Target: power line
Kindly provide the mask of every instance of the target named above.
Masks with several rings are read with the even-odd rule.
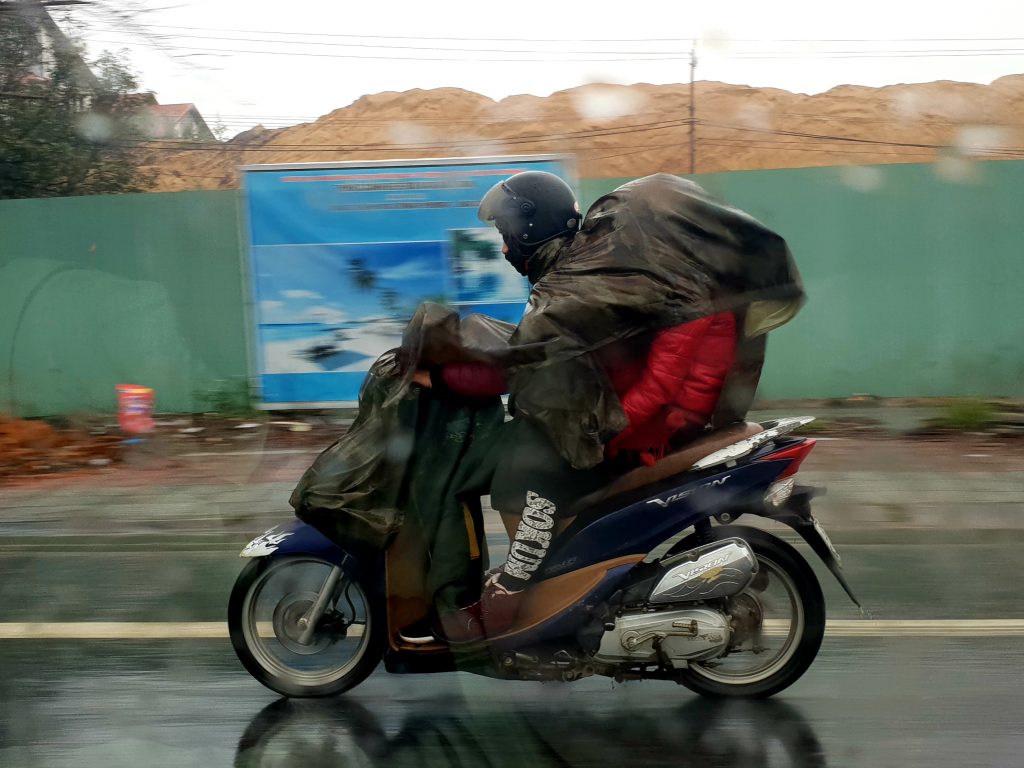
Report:
[[[692,175],[696,172],[696,126],[697,122],[696,113],[696,105],[695,82],[697,62],[696,47],[695,41],[691,47],[690,56],[689,108],[689,125],[690,159],[689,170]]]
[[[166,41],[161,40],[162,47],[190,53],[183,55],[247,55],[428,62],[486,62],[490,63],[545,62],[587,63],[592,62],[659,62],[689,60],[689,52],[663,51],[617,51],[608,53],[597,51],[580,51],[496,50],[490,49],[347,45],[308,43],[302,45],[326,45],[343,48],[368,48],[388,50],[420,50],[454,54],[469,54],[477,52],[505,54],[501,56],[437,56],[389,55],[382,53],[354,53],[342,52],[320,53],[310,51],[212,47],[189,45],[168,46]],[[942,58],[1024,56],[1024,48],[1008,49],[961,49],[906,51],[867,50],[859,51],[744,52],[714,54],[719,58],[738,60],[876,59],[897,58]],[[123,40],[92,39],[93,44],[126,45]],[[278,42],[274,41],[236,39],[240,42]]]
[[[419,42],[589,42],[584,40],[549,40],[517,38],[430,38],[289,33],[221,30],[240,34],[283,35],[307,38],[294,40],[262,37],[228,37],[204,34],[174,33],[170,35],[154,35],[163,43],[167,37],[231,42],[252,42],[291,46],[316,46],[347,49],[352,48],[406,51],[430,51],[447,53],[528,54],[559,55],[557,59],[537,59],[543,61],[578,61],[565,56],[582,55],[590,57],[581,61],[625,61],[633,59],[608,58],[612,56],[644,57],[639,60],[673,60],[685,57],[681,50],[630,50],[567,50],[555,51],[532,48],[505,49],[383,43],[354,43],[349,40],[411,40]],[[724,58],[745,59],[872,58],[987,56],[1024,55],[1024,48],[955,48],[902,50],[870,49],[827,51],[728,51],[711,49],[712,53]],[[182,49],[231,53],[256,53],[266,55],[319,55],[308,52],[213,48],[187,45],[177,47]],[[589,41],[608,43],[657,42],[691,43],[687,39],[664,39],[653,38],[644,40],[617,40]],[[888,40],[776,41],[764,40],[755,42],[914,42],[913,38]],[[1022,42],[1024,38],[979,38],[973,42]],[[395,57],[429,61],[446,60],[432,57]],[[950,42],[955,40],[920,38],[917,42]],[[101,29],[97,31],[123,33],[121,29]],[[365,55],[364,58],[393,58],[388,56]],[[204,31],[219,31],[182,27],[177,29]],[[483,61],[504,61],[504,58],[487,58]],[[310,39],[311,37],[329,37],[329,41]],[[112,44],[123,44],[122,41],[100,41]]]
[[[603,55],[598,52],[586,57],[569,54],[565,56],[557,55],[558,52],[550,52],[553,56],[542,56],[512,57],[508,56],[494,57],[463,56],[458,57],[403,56],[345,53],[320,53],[305,51],[287,51],[226,48],[209,48],[198,46],[173,46],[174,50],[213,55],[227,56],[237,54],[367,60],[470,63],[477,62],[512,63],[523,62],[570,63],[667,61],[689,59],[689,53],[674,55]],[[97,39],[90,42],[114,45],[123,45],[124,41],[105,40]],[[455,49],[443,49],[455,53],[471,52]]]
[[[348,118],[336,117],[331,119],[331,125],[343,125],[381,127],[388,127],[397,122],[434,124],[443,126],[463,124],[476,125],[493,125],[497,119],[493,117],[467,118],[448,118],[420,117],[411,115],[398,118]],[[213,118],[232,118],[263,121],[279,121],[294,120],[302,122],[312,122],[326,117],[328,113],[317,116],[260,115],[250,115],[238,113],[218,113],[210,113]],[[545,123],[559,122],[576,123],[582,119],[577,113],[560,117],[556,115],[543,117]],[[528,123],[542,122],[535,116],[520,117],[502,115],[499,121],[503,123],[521,122]],[[671,113],[666,110],[638,112],[631,112],[629,117],[664,116]]]
[[[465,53],[546,54],[573,54],[602,55],[610,52],[619,55],[671,55],[679,51],[642,51],[618,50],[614,51],[594,50],[553,50],[519,48],[513,49],[496,49],[492,47],[483,48],[426,46],[371,43],[331,42],[312,40],[302,40],[294,41],[275,39],[239,37],[226,37],[185,34],[175,34],[172,39],[194,39],[230,42],[246,42],[269,43],[277,45],[325,46],[335,48],[365,48],[391,50],[433,51],[442,52]],[[105,33],[120,33],[119,29],[98,30]],[[193,46],[180,46],[188,48]]]
[[[293,37],[317,37],[337,39],[382,40],[410,40],[448,42],[504,42],[551,43],[570,42],[617,43],[672,43],[691,44],[695,37],[597,38],[488,37],[399,35],[373,35],[342,33],[331,33],[304,31],[298,32],[289,31],[199,27],[174,25],[142,24],[137,25],[150,29],[181,30],[203,32],[221,32],[231,34],[271,35]],[[738,38],[726,37],[720,40],[703,40],[704,44],[757,43],[895,43],[918,42],[924,43],[955,42],[1023,42],[1024,37],[951,37],[867,38]]]
[[[1014,49],[962,49],[907,51],[810,51],[797,53],[781,52],[746,52],[718,54],[723,58],[747,60],[795,60],[818,59],[863,59],[886,58],[925,58],[1011,56],[1024,56],[1024,47]]]
[[[909,156],[927,156],[934,152],[949,149],[949,145],[887,141],[783,131],[761,131],[733,127],[732,130],[749,130],[783,136],[805,137],[825,144],[825,146],[809,146],[812,142],[779,142],[768,140],[746,142],[741,139],[715,138],[698,138],[701,145],[739,146],[760,149],[808,151],[830,154],[851,154]],[[428,144],[344,145],[277,145],[253,147],[222,145],[189,145],[182,143],[154,146],[154,142],[137,142],[130,145],[139,149],[177,153],[207,151],[227,153],[234,152],[275,152],[279,153],[302,152],[344,151],[349,153],[435,149],[458,149],[474,142],[467,141]],[[527,138],[485,139],[484,142],[499,142],[503,144],[538,143],[567,140],[574,137],[562,136],[534,136]],[[630,151],[588,158],[591,160],[605,159],[648,151],[682,146],[680,142],[670,144],[633,146]],[[1016,156],[1024,153],[1024,148],[1012,147],[991,147],[974,150],[979,154]],[[885,152],[881,148],[925,149],[933,152]],[[850,143],[870,145],[876,149],[858,150],[847,147]],[[580,151],[600,151],[600,147],[591,147]]]
[[[469,138],[446,142],[414,142],[398,144],[358,144],[334,145],[278,144],[251,149],[240,147],[231,149],[239,151],[272,151],[317,149],[330,150],[366,150],[403,148],[408,149],[428,149],[448,147],[463,147],[467,144],[497,142],[508,144],[514,144],[595,138],[676,128],[689,125],[689,119],[674,119],[605,129],[591,129],[553,134],[528,134],[523,136],[503,137],[487,137]],[[188,146],[190,142],[163,139],[147,142],[165,146],[172,150],[180,148],[191,150],[221,149],[220,145]]]
[[[860,150],[847,147],[821,146],[796,146],[782,142],[776,143],[730,142],[726,140],[700,139],[700,145],[705,146],[717,146],[725,148],[735,148],[739,147],[762,151],[774,151],[787,152],[791,151],[810,152],[833,155],[862,155],[904,157],[908,156],[923,157],[933,157],[935,152],[915,152],[911,151],[887,152],[880,149],[870,150]]]
[[[762,133],[784,136],[804,137],[814,139],[826,140],[832,143],[846,143],[879,146],[927,149],[939,151],[950,149],[952,145],[930,143],[889,141],[883,140],[792,131],[750,128],[711,123],[705,125],[738,131]],[[970,150],[975,153],[982,154],[1015,155],[1024,152],[1024,148],[1012,147],[977,147]]]
[[[767,129],[739,126],[710,122],[706,122],[705,125],[729,130],[787,136],[802,137],[852,143],[873,144],[888,146],[898,146],[912,148],[941,148],[946,145],[910,142],[898,142],[842,136],[776,129]]]
[[[338,39],[375,40],[412,40],[446,42],[501,42],[552,43],[574,42],[597,43],[665,43],[676,42],[689,44],[693,38],[620,38],[540,38],[536,37],[526,38],[504,37],[468,37],[377,35],[312,32],[290,32],[286,31],[218,28],[148,24],[142,25],[150,29],[180,30],[206,32],[221,32],[233,34],[273,35],[293,37],[318,37]]]

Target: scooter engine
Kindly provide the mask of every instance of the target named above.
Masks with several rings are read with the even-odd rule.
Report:
[[[657,573],[642,583],[654,585],[640,588],[647,590],[643,608],[617,615],[613,624],[606,624],[594,657],[596,661],[613,662],[657,663],[663,666],[684,667],[688,661],[712,659],[720,655],[731,645],[732,617],[705,605],[684,606],[679,604],[717,600],[738,594],[750,584],[758,572],[757,559],[747,543],[736,537],[700,546],[660,562]]]
[[[728,617],[718,611],[707,608],[685,609],[627,613],[616,617],[614,627],[604,632],[594,660],[607,663],[647,663],[668,664],[675,668],[684,667],[688,661],[709,659],[719,656],[729,646],[731,631]]]

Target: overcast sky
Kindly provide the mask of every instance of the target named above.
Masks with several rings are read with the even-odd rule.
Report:
[[[391,0],[248,0],[94,0],[93,5],[70,14],[83,24],[90,54],[126,48],[143,88],[155,91],[160,103],[194,102],[212,125],[220,120],[232,133],[259,123],[272,127],[308,121],[370,93],[450,86],[475,91],[496,99],[519,93],[542,95],[588,82],[665,84],[688,81],[691,39],[698,39],[697,78],[815,93],[844,83],[878,85],[946,79],[986,83],[1005,74],[1024,73],[1024,36],[1024,15],[1024,3],[977,0],[957,4],[900,0],[844,2],[797,0],[746,2],[667,0],[572,1],[555,0],[395,2]]]

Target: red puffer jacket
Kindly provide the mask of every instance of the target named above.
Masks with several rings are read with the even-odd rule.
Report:
[[[622,451],[636,451],[643,463],[652,464],[663,455],[672,437],[685,439],[702,431],[709,422],[717,404],[727,374],[734,364],[737,340],[736,323],[733,313],[720,313],[660,332],[655,336],[644,361],[637,364],[617,366],[608,370],[630,424],[608,444],[606,451],[610,458]]]
[[[661,331],[654,335],[648,347],[631,342],[617,345],[601,354],[600,362],[610,376],[630,425],[606,446],[607,455],[612,458],[622,452],[634,452],[643,463],[652,464],[664,454],[673,435],[685,439],[688,433],[695,435],[704,429],[713,414],[727,374],[734,364],[737,340],[736,322],[733,313],[724,312]],[[486,364],[472,363],[447,364],[434,374],[435,382],[467,397],[483,397],[501,394],[507,390],[506,379],[500,370]]]

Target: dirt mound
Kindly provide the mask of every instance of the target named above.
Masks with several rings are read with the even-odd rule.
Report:
[[[591,84],[541,97],[519,95],[496,102],[479,94],[452,88],[370,94],[311,123],[275,130],[255,127],[222,144],[200,145],[186,151],[167,145],[146,150],[144,166],[154,173],[153,191],[238,187],[238,166],[247,164],[549,153],[574,153],[580,177],[625,177],[660,171],[689,173],[691,140],[689,85],[611,85]],[[696,124],[694,134],[697,172],[945,160],[952,158],[1020,158],[1024,141],[1024,75],[1012,75],[985,85],[946,81],[875,88],[846,85],[813,96],[780,90],[702,81],[695,86]]]
[[[46,473],[92,465],[103,465],[118,460],[122,438],[108,435],[94,436],[75,429],[57,429],[44,421],[15,419],[0,415],[0,480],[11,477]]]

